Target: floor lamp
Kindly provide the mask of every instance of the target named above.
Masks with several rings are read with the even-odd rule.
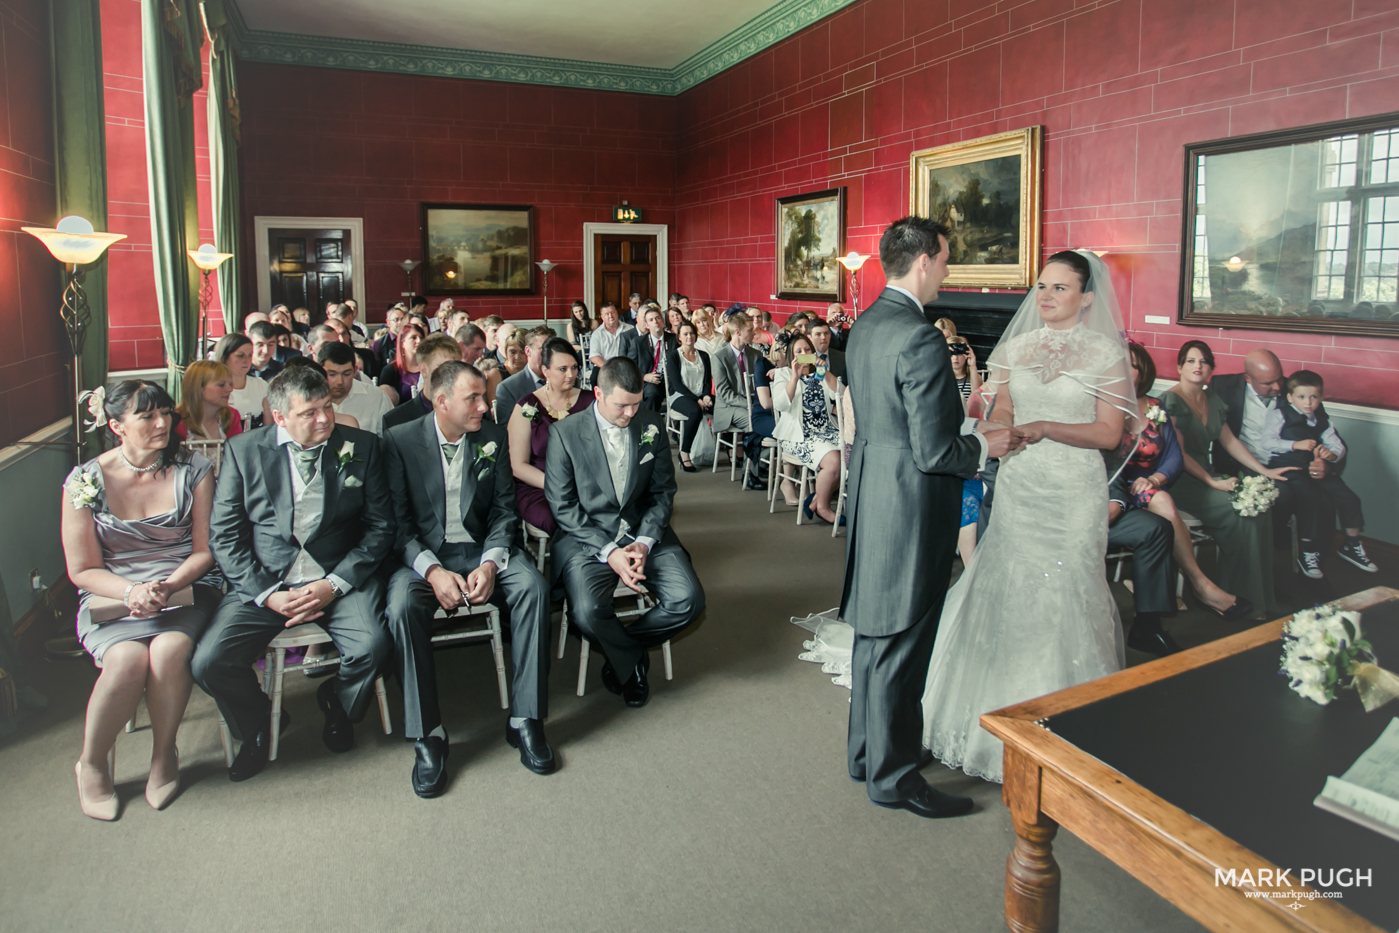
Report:
[[[543,273],[544,277],[543,289],[544,297],[544,305],[543,309],[544,313],[544,325],[548,326],[548,285],[549,273],[558,265],[555,263],[546,259],[545,260],[537,261],[536,264]]]
[[[859,285],[858,272],[871,256],[852,251],[843,257],[839,257],[839,261],[850,274],[854,309],[851,317],[857,316],[859,312]]]
[[[196,250],[187,250],[187,253],[201,271],[201,285],[199,294],[200,310],[200,326],[199,343],[195,358],[204,359],[207,353],[208,323],[208,309],[212,299],[212,287],[210,283],[210,274],[233,255],[229,253],[217,252],[212,244],[203,244]]]
[[[89,221],[75,214],[60,219],[56,228],[22,227],[23,231],[37,238],[67,269],[67,280],[59,312],[72,353],[73,403],[72,424],[73,440],[56,443],[74,445],[77,458],[81,460],[82,423],[80,398],[82,394],[81,354],[91,315],[81,283],[82,267],[98,261],[110,245],[126,237],[120,234],[97,233]]]
[[[401,294],[405,299],[405,307],[409,307],[413,295],[412,276],[413,271],[420,265],[420,261],[410,260],[404,260],[397,264],[405,273],[407,281],[407,291]]]

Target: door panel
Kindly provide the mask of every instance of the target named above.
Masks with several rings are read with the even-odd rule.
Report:
[[[623,279],[621,272],[602,272],[601,277],[601,287],[598,291],[598,301],[599,305],[606,302],[610,302],[621,307],[625,305],[622,294]]]
[[[278,228],[269,230],[269,254],[276,258],[270,271],[272,305],[283,303],[292,308],[305,307],[310,311],[312,325],[324,321],[326,302],[342,302],[351,293],[354,273],[350,260],[351,232],[346,229],[302,229]]]
[[[620,308],[626,308],[627,299],[632,292],[640,293],[645,298],[655,298],[657,271],[655,267],[656,237],[619,234],[594,234],[595,278],[594,282],[596,299],[599,304],[610,301]]]

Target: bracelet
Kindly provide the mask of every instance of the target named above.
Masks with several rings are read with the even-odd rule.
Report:
[[[129,608],[129,598],[132,591],[138,584],[133,581],[126,586],[122,599],[123,603]]]

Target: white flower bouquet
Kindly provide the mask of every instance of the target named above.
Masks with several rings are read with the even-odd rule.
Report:
[[[1320,705],[1327,705],[1344,689],[1357,689],[1367,712],[1377,708],[1396,696],[1399,679],[1393,674],[1378,667],[1369,642],[1362,638],[1359,612],[1341,610],[1338,604],[1333,603],[1295,613],[1283,629],[1283,650],[1280,673],[1289,679],[1289,685],[1296,693]]]
[[[1240,476],[1232,494],[1231,502],[1234,509],[1244,517],[1255,517],[1265,514],[1272,506],[1280,494],[1273,480],[1263,475]]]

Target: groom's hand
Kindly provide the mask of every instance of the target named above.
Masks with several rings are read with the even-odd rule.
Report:
[[[988,447],[987,458],[1003,458],[1020,446],[1018,434],[1012,429],[1003,428],[998,430],[984,432]]]

